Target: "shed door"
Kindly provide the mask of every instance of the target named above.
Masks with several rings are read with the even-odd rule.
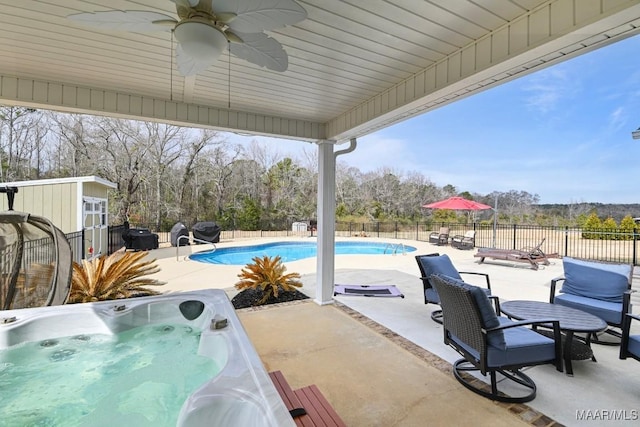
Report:
[[[84,197],[83,202],[83,227],[85,231],[85,237],[87,244],[85,244],[87,251],[86,258],[90,259],[100,255],[106,252],[106,231],[108,222],[107,205],[107,200],[102,198]]]

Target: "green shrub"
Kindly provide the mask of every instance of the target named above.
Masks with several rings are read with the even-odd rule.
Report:
[[[235,284],[235,288],[239,290],[250,289],[261,289],[263,296],[256,305],[262,305],[272,297],[277,298],[280,292],[294,292],[296,287],[302,287],[303,285],[298,279],[301,277],[299,273],[291,273],[285,274],[286,266],[282,263],[280,255],[273,258],[267,256],[261,257],[253,257],[253,263],[246,265],[238,276],[241,280]]]

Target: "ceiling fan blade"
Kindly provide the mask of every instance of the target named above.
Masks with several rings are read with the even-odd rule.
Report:
[[[213,9],[215,14],[232,14],[229,16],[237,15],[226,23],[233,31],[248,33],[257,33],[294,24],[303,20],[307,17],[306,10],[293,0],[213,0]]]
[[[190,76],[195,75],[205,70],[211,66],[215,60],[211,61],[197,61],[192,57],[186,54],[180,45],[178,45],[176,51],[176,61],[178,70],[181,75],[186,76]]]
[[[231,53],[237,57],[259,66],[275,71],[283,72],[287,70],[288,66],[288,56],[280,43],[276,40],[263,33],[239,33],[237,34],[244,42],[240,44],[232,43],[229,48]]]
[[[172,17],[161,13],[146,11],[106,11],[104,12],[89,12],[70,15],[66,17],[71,20],[93,28],[102,29],[138,32],[157,31],[168,31],[172,29],[165,24],[168,21],[178,22]]]
[[[179,6],[192,7],[198,6],[199,0],[170,0],[174,3]]]

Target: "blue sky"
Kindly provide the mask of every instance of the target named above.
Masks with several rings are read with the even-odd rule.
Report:
[[[632,140],[631,132],[640,127],[640,36],[636,36],[553,66],[358,139],[358,149],[338,159],[365,172],[389,167],[400,173],[419,171],[437,185],[453,184],[458,190],[486,194],[496,191],[518,190],[540,195],[540,203],[600,202],[605,203],[640,203],[640,140]],[[278,145],[280,151],[295,157],[303,150],[313,150],[315,146],[295,141],[284,141]],[[270,138],[252,138],[269,142]]]

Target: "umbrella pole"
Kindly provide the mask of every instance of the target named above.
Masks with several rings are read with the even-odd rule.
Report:
[[[496,248],[496,243],[497,223],[497,209],[498,197],[496,194],[495,198],[495,202],[494,213],[493,235],[493,248]]]

